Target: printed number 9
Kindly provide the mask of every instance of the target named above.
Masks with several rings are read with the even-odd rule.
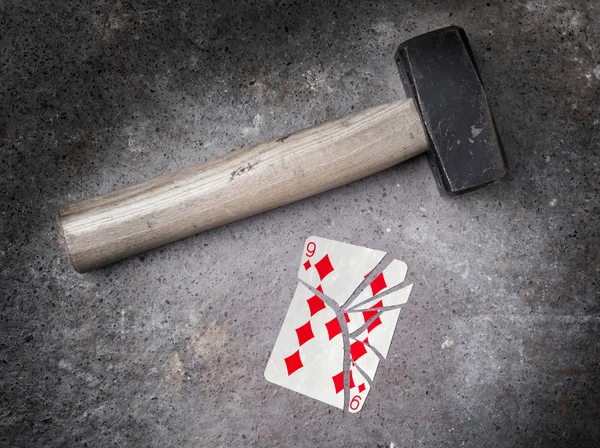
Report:
[[[349,405],[350,409],[353,410],[357,410],[360,404],[361,397],[358,395],[357,395],[353,397]]]
[[[306,254],[308,257],[312,257],[315,253],[316,249],[316,244],[312,241],[308,243],[306,247]]]

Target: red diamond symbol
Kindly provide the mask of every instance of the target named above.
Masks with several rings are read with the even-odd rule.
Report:
[[[366,389],[364,385],[364,383],[363,383],[359,385],[358,388],[359,393],[361,393]]]
[[[341,333],[341,330],[337,317],[334,317],[334,318],[325,324],[329,336],[329,340],[331,340],[336,336]]]
[[[315,315],[318,312],[327,307],[324,303],[320,298],[315,295],[308,299],[307,298],[307,303],[309,307],[311,317]]]
[[[379,312],[377,311],[363,311],[363,315],[365,322],[365,323]],[[382,323],[379,317],[377,317],[368,327],[368,332],[370,332],[371,331]],[[381,300],[371,307],[372,308],[378,308],[383,307],[383,304]]]
[[[315,267],[321,280],[323,280],[327,275],[331,273],[334,269],[331,263],[328,255],[326,254],[322,259],[315,264]]]
[[[343,371],[336,375],[332,377],[332,378],[336,392],[336,394],[343,390],[344,388]]]
[[[369,319],[377,314],[377,311],[364,311],[362,312],[364,319],[364,320],[366,323]],[[383,301],[379,301],[377,304],[370,308],[381,306],[382,302]]]
[[[371,305],[371,309],[375,309],[384,307],[383,301],[381,300],[380,299],[377,303],[372,306]]]
[[[299,327],[295,330],[297,334],[299,345],[301,346],[306,342],[313,338],[314,336],[312,329],[310,320],[303,325]]]
[[[382,322],[378,316],[368,327],[367,331],[370,332],[382,323]]]
[[[336,392],[336,394],[343,390],[344,390],[344,386],[343,371],[341,371],[341,372],[333,376],[332,378]],[[356,386],[355,385],[353,379],[352,370],[350,370],[350,389],[351,389]]]
[[[311,269],[309,268],[313,265],[311,265],[310,260],[307,260],[303,265],[305,269],[306,270]]]
[[[381,273],[371,282],[370,287],[371,287],[373,296],[377,295],[380,291],[387,287],[383,273]]]
[[[353,361],[356,361],[361,357],[367,353],[367,351],[364,345],[361,341],[356,341],[350,345],[350,353]]]
[[[302,360],[301,362],[300,354],[299,350],[294,353],[288,357],[284,359],[287,368],[288,374],[288,376],[292,374],[299,369],[303,367]]]

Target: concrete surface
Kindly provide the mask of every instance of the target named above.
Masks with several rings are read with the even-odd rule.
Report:
[[[0,445],[8,447],[109,446],[353,446],[594,447],[600,443],[600,237],[599,233],[600,123],[600,7],[596,1],[534,0],[526,2],[496,1],[206,2],[188,0],[127,2],[25,1],[1,0],[0,5],[0,109],[1,185]],[[471,39],[512,170],[505,182],[455,201],[439,197],[424,157],[334,191],[165,247],[88,274],[78,275],[70,267],[57,235],[56,214],[60,204],[83,199],[357,110],[404,96],[392,57],[397,44],[407,38],[450,23],[465,27]],[[402,311],[397,336],[362,412],[356,417],[265,382],[263,370],[293,292],[302,242],[310,233],[384,250],[406,261],[415,287],[409,305]]]

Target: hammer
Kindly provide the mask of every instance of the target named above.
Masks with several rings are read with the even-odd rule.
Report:
[[[408,99],[377,106],[343,118],[235,152],[212,161],[98,197],[63,207],[59,212],[59,219],[70,261],[76,271],[84,272],[185,237],[293,202],[351,182],[385,169],[427,151],[440,192],[456,196],[492,183],[506,174],[507,170],[499,138],[467,36],[462,28],[451,26],[418,36],[401,44],[395,58]]]

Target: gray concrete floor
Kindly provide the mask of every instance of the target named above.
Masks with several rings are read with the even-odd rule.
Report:
[[[600,123],[600,7],[596,1],[533,0],[526,2],[487,1],[217,2],[211,4],[189,0],[128,2],[4,1],[0,1],[0,214],[0,445],[10,447],[53,446],[390,446],[597,446],[600,442],[600,237],[599,233]],[[397,45],[406,38],[449,24],[464,26],[470,36],[503,140],[511,172],[506,180],[486,190],[453,200],[440,197],[424,157],[342,188],[165,247],[85,275],[74,273],[60,244],[55,214],[60,205],[106,192],[404,95],[392,57]],[[414,293],[401,315],[398,332],[362,412],[356,417],[265,382],[263,371],[296,284],[295,276],[303,240],[312,234],[384,250],[407,262]]]

